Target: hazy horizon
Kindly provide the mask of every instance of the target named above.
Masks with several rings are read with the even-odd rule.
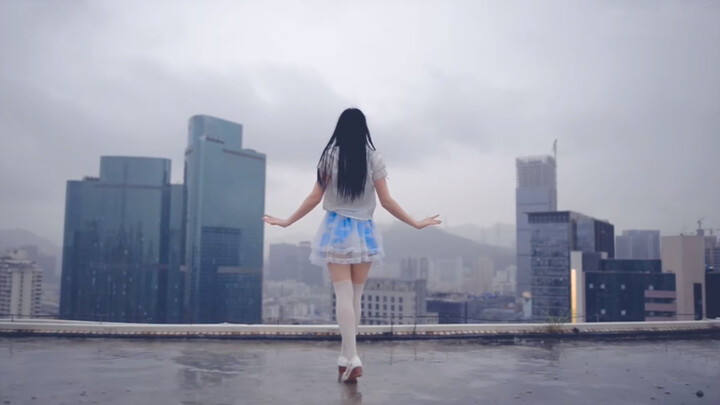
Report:
[[[189,117],[196,114],[207,114],[244,124],[243,145],[268,155],[266,213],[281,217],[289,216],[313,186],[315,165],[342,109],[355,105],[365,111],[373,138],[388,166],[390,192],[415,217],[438,213],[451,227],[469,223],[484,227],[515,222],[515,157],[551,154],[553,141],[558,138],[558,209],[578,211],[613,223],[617,234],[626,229],[659,229],[664,235],[693,231],[702,216],[704,227],[720,229],[720,188],[717,184],[720,127],[720,2],[696,1],[481,2],[462,1],[341,2],[244,2],[38,2],[5,1],[0,4],[0,129],[0,228],[22,228],[62,245],[66,181],[97,175],[103,154],[172,158],[173,182],[181,183]],[[266,227],[266,244],[312,237],[322,212],[320,207],[292,228]],[[376,221],[387,225],[393,219],[378,207]]]

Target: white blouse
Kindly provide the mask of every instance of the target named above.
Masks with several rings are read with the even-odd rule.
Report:
[[[352,201],[342,197],[338,193],[337,179],[338,175],[338,147],[335,146],[329,156],[332,161],[332,178],[325,190],[323,204],[323,209],[327,211],[332,211],[344,216],[360,220],[367,220],[372,219],[374,211],[376,207],[376,194],[374,185],[374,181],[381,179],[387,176],[386,167],[378,151],[367,148],[367,178],[364,193],[359,197]]]

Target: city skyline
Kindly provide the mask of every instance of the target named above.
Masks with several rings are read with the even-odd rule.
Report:
[[[710,228],[720,228],[720,189],[707,186],[715,172],[720,123],[720,50],[719,6],[708,2],[585,2],[568,6],[556,3],[442,4],[398,2],[392,5],[316,3],[323,8],[284,3],[284,7],[260,3],[200,5],[189,2],[167,5],[102,2],[90,3],[3,2],[0,6],[0,47],[9,57],[0,72],[0,135],[2,142],[0,187],[9,191],[0,198],[2,227],[27,229],[61,244],[64,181],[92,172],[98,155],[161,156],[173,160],[172,183],[181,182],[186,118],[201,112],[242,123],[253,136],[247,147],[268,153],[267,212],[287,217],[312,186],[316,161],[341,110],[354,104],[366,112],[375,142],[388,164],[391,191],[408,211],[418,216],[439,213],[451,226],[469,223],[481,226],[514,222],[514,161],[517,156],[551,153],[554,139],[558,139],[558,209],[573,209],[613,221],[617,229],[659,229],[664,235],[693,231],[698,217]],[[317,210],[290,230],[267,229],[267,242],[295,242],[311,236],[322,213]],[[388,223],[390,216],[379,210],[378,223]],[[28,168],[28,158],[39,164]]]

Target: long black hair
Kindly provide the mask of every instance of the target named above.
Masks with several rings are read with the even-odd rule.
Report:
[[[337,183],[339,196],[351,200],[361,197],[364,193],[367,177],[367,148],[375,150],[368,128],[365,115],[358,108],[349,108],[342,112],[339,118],[334,131],[319,160],[317,171],[317,181],[324,190],[330,181],[335,157],[334,145],[338,147],[337,157],[338,167],[338,174]]]

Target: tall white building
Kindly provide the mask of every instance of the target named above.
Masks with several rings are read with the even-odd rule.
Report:
[[[516,286],[518,296],[530,291],[531,279],[531,263],[530,230],[527,213],[557,211],[557,188],[556,161],[554,157],[548,155],[544,156],[521,157],[516,159],[517,179],[516,193],[517,269],[516,275],[517,279]]]
[[[42,293],[42,270],[36,266],[34,262],[28,260],[26,252],[19,250],[10,250],[0,256],[0,317],[16,316],[23,317],[34,317],[39,313]]]
[[[678,236],[663,236],[661,253],[663,272],[671,272],[676,274],[677,320],[689,320],[700,319],[704,317],[706,305],[705,288],[705,237],[700,235],[680,235]]]

